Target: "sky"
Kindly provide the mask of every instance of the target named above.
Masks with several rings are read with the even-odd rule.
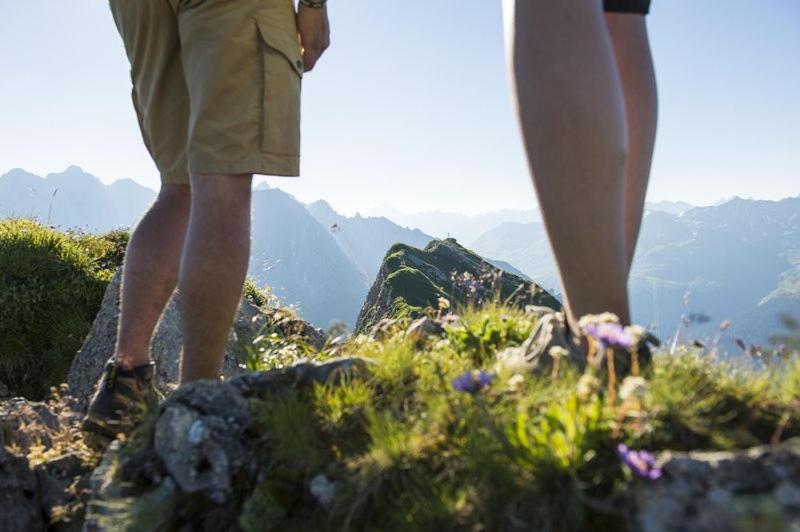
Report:
[[[407,0],[403,2],[364,0],[329,0],[333,44],[316,68],[304,78],[302,178],[268,178],[268,182],[307,202],[326,198],[338,211],[349,214],[388,206],[406,212],[437,210],[472,214],[503,209],[529,209],[535,202],[512,108],[503,45],[501,8],[499,0]],[[660,92],[660,122],[649,200],[684,200],[700,206],[733,196],[774,199],[800,194],[800,0],[655,0],[648,21]],[[120,178],[130,178],[157,189],[159,176],[143,145],[130,101],[129,67],[105,0],[0,0],[0,174],[18,166],[41,176],[76,164],[108,183]]]

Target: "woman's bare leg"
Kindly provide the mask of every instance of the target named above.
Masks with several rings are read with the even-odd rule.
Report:
[[[624,223],[626,239],[627,256],[629,268],[633,260],[641,224],[656,135],[658,107],[656,82],[644,15],[636,14],[610,13],[605,15],[615,53],[625,98],[628,133],[628,156],[625,171],[625,192]]]
[[[625,164],[628,143],[624,101],[616,60],[600,2],[596,0],[555,1],[551,0],[506,0],[513,82],[517,100],[519,118],[535,187],[566,297],[568,319],[574,328],[578,317],[588,313],[615,312],[624,323],[630,320],[627,290],[628,261],[624,227]]]

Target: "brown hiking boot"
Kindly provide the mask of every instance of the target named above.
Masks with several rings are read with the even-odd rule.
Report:
[[[557,312],[545,307],[533,307],[532,312],[539,315],[535,329],[526,341],[518,347],[507,348],[497,354],[497,366],[498,370],[530,371],[540,374],[551,371],[553,365],[554,357],[566,358],[561,363],[570,364],[582,372],[586,365],[586,355],[570,330],[563,312]]]
[[[143,418],[147,410],[156,406],[158,402],[158,397],[153,384],[154,376],[154,366],[152,362],[148,364],[127,370],[120,368],[112,358],[105,366],[102,378],[90,403],[85,417],[80,427],[86,434],[86,443],[93,447],[103,447],[116,438],[119,433],[128,434]]]

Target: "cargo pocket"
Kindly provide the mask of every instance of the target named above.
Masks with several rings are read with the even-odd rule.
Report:
[[[300,147],[301,82],[303,73],[303,66],[301,48],[296,34],[282,28],[258,22],[258,27],[262,40],[263,77],[264,81],[261,115],[261,150],[272,155],[298,156]]]

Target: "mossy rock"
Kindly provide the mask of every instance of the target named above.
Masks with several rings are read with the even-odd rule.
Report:
[[[32,398],[42,398],[50,387],[64,381],[73,356],[80,346],[99,308],[105,288],[121,259],[127,239],[125,232],[115,232],[109,237],[61,232],[33,221],[22,219],[0,221],[0,379],[13,393]]]
[[[426,308],[437,308],[440,298],[447,300],[453,308],[478,307],[488,302],[497,303],[501,302],[514,306],[536,305],[560,309],[561,305],[554,297],[539,286],[514,274],[501,270],[478,255],[460,245],[454,239],[432,240],[424,250],[404,244],[396,244],[389,249],[376,279],[362,308],[355,328],[357,332],[364,332],[384,318],[411,318],[424,312]]]

